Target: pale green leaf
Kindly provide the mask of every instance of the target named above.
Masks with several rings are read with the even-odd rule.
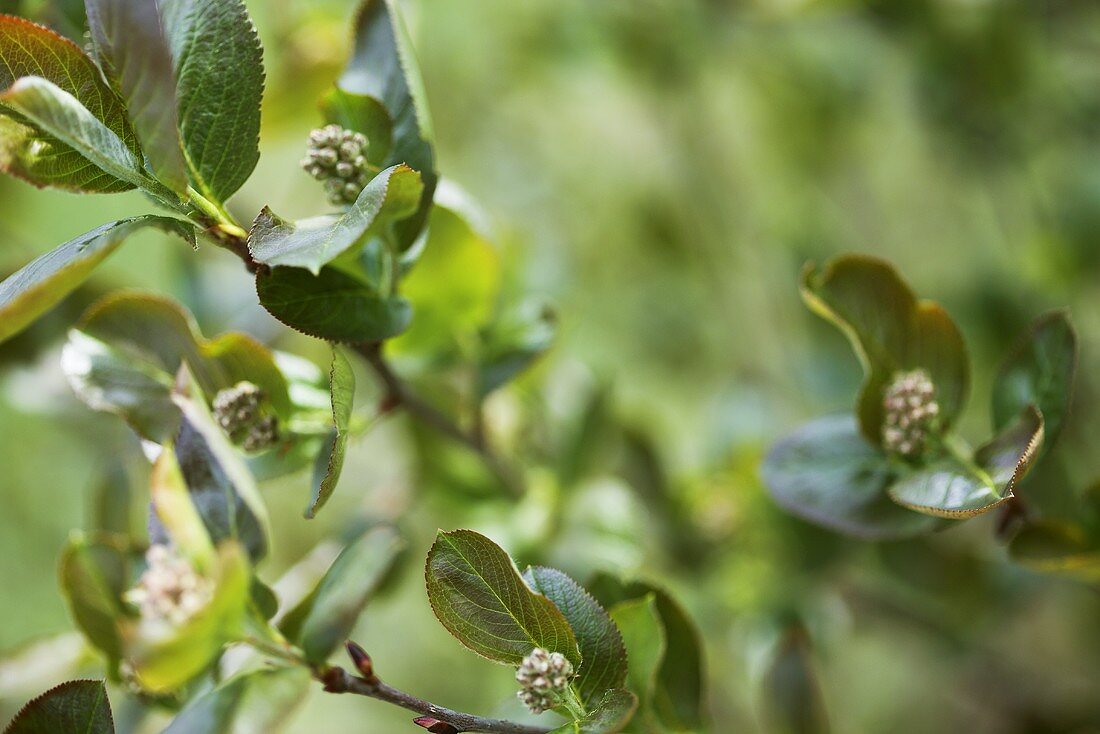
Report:
[[[313,478],[313,493],[305,514],[306,518],[312,518],[321,507],[328,501],[335,489],[341,473],[348,442],[355,387],[355,377],[350,363],[341,349],[333,346],[330,373],[330,385],[331,405],[334,427],[318,456]]]
[[[239,674],[193,700],[174,719],[162,734],[268,734],[282,730],[288,723],[292,714],[305,700],[311,679],[308,670],[300,666],[258,670]]]

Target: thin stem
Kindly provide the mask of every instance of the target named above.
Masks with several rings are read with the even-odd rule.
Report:
[[[417,396],[393,370],[382,354],[380,343],[356,344],[356,350],[365,360],[382,382],[388,392],[390,399],[395,406],[402,407],[435,430],[478,454],[490,470],[515,497],[524,495],[525,488],[519,473],[499,456],[486,442],[477,422],[473,430],[467,432],[451,418]]]
[[[477,732],[491,734],[547,734],[552,728],[527,725],[506,720],[483,717],[442,707],[388,685],[375,677],[369,679],[351,675],[342,668],[334,667],[322,673],[326,690],[332,693],[350,693],[380,700],[406,709],[422,716],[427,716],[450,725],[459,732]]]

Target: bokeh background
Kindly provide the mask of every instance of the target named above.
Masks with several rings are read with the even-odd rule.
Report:
[[[709,706],[718,732],[783,731],[766,681],[776,651],[792,643],[807,652],[833,732],[1100,732],[1100,595],[1084,584],[1035,573],[1009,563],[987,516],[912,542],[870,544],[844,539],[785,516],[769,501],[756,472],[769,443],[808,417],[849,408],[860,369],[840,334],[802,308],[795,286],[800,265],[854,249],[893,260],[921,294],[945,303],[968,339],[976,381],[963,431],[975,442],[988,434],[988,387],[998,361],[1031,318],[1050,308],[1069,307],[1083,339],[1077,400],[1056,461],[1064,510],[1100,473],[1095,403],[1100,315],[1100,3],[1081,0],[411,0],[403,4],[423,69],[442,173],[480,204],[506,264],[503,290],[555,302],[562,323],[556,348],[525,380],[493,399],[491,421],[530,425],[515,451],[531,469],[532,491],[518,506],[483,488],[474,462],[397,416],[356,442],[336,497],[316,521],[301,518],[309,483],[305,474],[266,484],[278,547],[260,573],[270,581],[357,517],[398,520],[410,538],[409,558],[355,632],[385,679],[445,705],[499,715],[519,715],[510,672],[466,653],[430,616],[419,565],[436,527],[471,526],[490,533],[522,562],[551,562],[582,580],[597,569],[639,571],[671,587],[695,615],[706,643]],[[115,418],[91,413],[71,397],[57,361],[65,330],[98,294],[120,286],[170,293],[193,309],[207,335],[235,328],[323,363],[321,346],[289,333],[257,308],[251,281],[232,257],[209,246],[195,253],[151,234],[128,242],[85,288],[0,353],[0,651],[0,721],[53,680],[49,661],[26,646],[72,629],[56,584],[56,556],[69,532],[85,523],[91,490],[106,472],[122,466],[139,488],[145,473],[137,443]],[[315,100],[337,77],[349,44],[353,0],[248,0],[265,45],[268,78],[259,169],[230,207],[245,221],[269,202],[285,217],[307,216],[323,209],[322,191],[297,167],[307,133],[319,120]],[[105,220],[149,209],[138,194],[91,197],[41,191],[7,178],[0,180],[0,270],[9,270]],[[412,731],[406,713],[377,702],[314,692],[288,731]],[[66,25],[66,3],[3,1],[0,5]],[[404,371],[432,391],[431,366],[407,363]],[[379,394],[362,372],[360,402],[367,410]],[[72,637],[53,642],[56,658],[73,655]],[[133,726],[156,731],[156,718]]]

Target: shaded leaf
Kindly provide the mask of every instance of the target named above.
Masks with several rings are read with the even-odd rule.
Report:
[[[833,323],[849,338],[867,374],[857,402],[857,413],[863,435],[876,446],[880,444],[883,421],[882,392],[899,370],[925,369],[934,384],[943,428],[951,426],[964,405],[969,389],[969,364],[962,336],[951,318],[938,304],[918,299],[894,268],[884,260],[862,255],[847,255],[829,262],[820,272],[811,263],[803,270],[801,288],[804,300],[814,312]]]
[[[13,16],[0,14],[0,89],[8,89],[21,77],[42,77],[71,95],[99,121],[118,136],[133,155],[140,158],[141,152],[121,100],[105,82],[95,64],[77,45],[44,27]],[[0,168],[39,186],[56,186],[77,191],[110,192],[132,188],[132,183],[109,176],[72,148],[24,119],[0,114]]]
[[[787,437],[775,444],[765,459],[761,472],[764,483],[777,503],[796,516],[827,528],[866,539],[884,539],[909,537],[928,532],[937,525],[931,518],[903,510],[889,499],[885,491],[896,476],[887,458],[860,434],[851,416],[840,415],[821,418],[804,425]]]
[[[405,28],[395,3],[390,0],[363,0],[356,22],[355,46],[353,55],[338,83],[339,88],[349,93],[367,96],[379,101],[390,115],[392,146],[384,165],[404,163],[421,174],[424,186],[416,213],[395,228],[400,249],[406,249],[416,240],[427,221],[438,180],[433,147],[433,134],[418,64]],[[360,130],[369,136],[369,130]]]
[[[378,526],[367,531],[341,552],[312,593],[286,615],[280,625],[284,635],[304,650],[308,660],[315,664],[322,664],[350,634],[364,607],[383,581],[404,547],[404,542],[392,527]]]
[[[527,586],[508,554],[488,538],[470,530],[456,530],[451,532],[440,531],[428,554],[425,572],[428,597],[436,617],[462,644],[476,653],[496,662],[518,666],[532,649],[538,647],[563,654],[579,670],[581,659],[575,635],[567,620],[550,599],[535,593]]]
[[[195,187],[206,197],[223,203],[249,178],[259,158],[260,113],[264,87],[263,54],[258,34],[241,0],[160,0],[166,35],[175,65],[180,134]]]
[[[184,222],[170,217],[147,215],[105,224],[78,237],[39,257],[0,283],[0,343],[20,331],[62,300],[87,279],[93,270],[134,232],[145,227],[153,227],[179,236],[193,245],[195,241],[194,228]]]
[[[526,369],[549,349],[553,342],[556,330],[555,314],[548,307],[537,304],[529,304],[515,312],[504,315],[483,331],[478,358],[478,393],[482,397],[505,385]]]
[[[888,496],[900,505],[932,516],[959,519],[969,518],[987,512],[1008,501],[1013,495],[1013,490],[1030,468],[1043,441],[1043,419],[1033,407],[1028,406],[1014,423],[976,451],[973,458],[974,463],[988,475],[982,477],[953,457],[904,477],[890,487]]]
[[[618,603],[610,609],[610,615],[621,632],[627,653],[628,670],[627,685],[639,698],[639,708],[638,717],[649,731],[654,727],[652,709],[660,668],[666,654],[667,645],[664,627],[653,593],[642,597]]]
[[[332,341],[352,343],[383,340],[401,333],[406,329],[412,316],[411,305],[402,297],[381,295],[376,289],[353,276],[331,267],[323,268],[316,277],[302,268],[279,267],[257,275],[257,291],[261,303],[275,318],[294,329],[315,337]]]
[[[1041,520],[1023,527],[1012,540],[1008,548],[1012,560],[1039,572],[1062,575],[1089,583],[1100,582],[1100,537],[1093,537],[1081,525],[1050,520]]]
[[[291,714],[304,702],[311,678],[308,671],[300,666],[251,671],[235,676],[195,699],[176,716],[162,734],[254,734],[278,731],[285,727]]]
[[[305,268],[316,276],[323,266],[343,255],[353,256],[355,247],[364,245],[372,237],[388,237],[391,226],[414,212],[422,190],[420,174],[402,164],[383,170],[369,182],[346,212],[341,215],[322,216],[294,223],[281,219],[266,207],[256,218],[249,233],[248,246],[253,258],[258,262],[273,266],[288,266]]]
[[[550,734],[614,734],[621,731],[630,723],[638,704],[638,698],[629,691],[618,689],[607,692],[593,710],[581,719],[551,730]]]
[[[24,706],[5,730],[3,734],[59,734],[73,732],[84,734],[113,734],[115,729],[106,689],[102,681],[78,680],[63,683],[33,699]]]
[[[392,147],[393,122],[385,106],[377,99],[368,95],[357,94],[335,87],[321,99],[321,109],[326,123],[338,125],[343,128],[359,132],[366,136],[368,143],[367,161],[373,166],[380,169],[386,167],[386,161]]]
[[[600,604],[574,580],[559,570],[540,566],[528,568],[524,573],[524,579],[532,590],[549,598],[562,613],[574,632],[582,661],[576,676],[575,683],[585,707],[594,704],[609,690],[623,686],[627,672],[627,653],[619,630]]]
[[[1078,358],[1078,338],[1066,311],[1056,311],[1045,315],[1036,320],[1015,346],[999,369],[992,391],[992,407],[994,427],[999,430],[1009,424],[1029,405],[1035,405],[1042,415],[1044,423],[1044,452],[1056,441],[1069,408]]]
[[[336,488],[342,469],[348,441],[355,388],[355,377],[351,365],[341,350],[333,347],[330,374],[330,385],[331,405],[334,428],[327,438],[317,459],[313,479],[313,491],[310,503],[305,512],[306,518],[313,518],[316,513],[329,499]]]
[[[119,629],[119,620],[125,613],[122,603],[122,594],[129,587],[130,571],[128,558],[121,549],[106,541],[77,536],[72,538],[62,552],[59,568],[60,585],[74,622],[91,644],[105,655],[111,668],[115,668],[123,655],[123,645]]]
[[[830,731],[820,684],[812,663],[808,640],[803,630],[796,628],[787,632],[779,644],[765,672],[761,685],[762,702],[767,731],[777,734],[825,734]]]
[[[87,17],[91,37],[95,45],[97,57],[107,77],[123,98],[131,121],[154,174],[174,191],[186,194],[188,178],[178,130],[174,67],[156,0],[86,0]]]

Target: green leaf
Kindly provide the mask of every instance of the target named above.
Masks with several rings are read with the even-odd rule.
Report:
[[[609,689],[620,688],[626,680],[627,668],[627,653],[619,630],[600,604],[574,580],[559,570],[540,566],[527,568],[523,577],[532,590],[549,598],[565,617],[574,633],[582,660],[575,682],[585,707],[597,703]]]
[[[383,340],[401,333],[406,329],[412,316],[411,305],[399,296],[385,296],[366,283],[334,267],[324,267],[316,277],[302,268],[278,267],[256,275],[257,291],[261,303],[276,319],[305,334],[331,341],[351,343]]]
[[[432,143],[433,135],[418,65],[405,28],[395,4],[389,0],[364,0],[357,19],[354,53],[338,84],[339,88],[348,93],[370,97],[380,102],[390,115],[392,146],[384,165],[403,163],[421,174],[424,186],[416,213],[396,227],[398,245],[406,250],[416,239],[427,221],[438,180]],[[369,136],[370,130],[359,130]]]
[[[39,129],[59,140],[106,174],[136,187],[146,186],[148,181],[140,154],[135,154],[116,133],[106,126],[73,95],[46,79],[34,76],[26,76],[20,78],[0,95],[0,104],[16,111]]]
[[[333,431],[326,440],[321,452],[318,456],[313,477],[313,492],[310,503],[305,512],[306,518],[313,518],[318,510],[327,502],[336,488],[342,469],[348,441],[355,388],[355,378],[350,362],[339,348],[334,347],[332,351],[332,361],[330,371],[330,389],[332,413],[334,425]]]
[[[526,369],[551,347],[556,331],[556,320],[553,312],[545,305],[529,304],[517,311],[504,315],[483,331],[478,358],[477,386],[479,395],[484,397],[506,384]]]
[[[611,617],[621,632],[627,653],[628,668],[627,687],[639,697],[639,717],[646,725],[646,731],[654,728],[652,707],[658,681],[658,675],[666,654],[667,645],[665,632],[654,593],[642,597],[618,603],[610,609]]]
[[[850,340],[863,365],[866,376],[857,404],[857,413],[863,435],[876,446],[880,445],[883,422],[882,392],[899,370],[925,369],[935,386],[942,424],[945,429],[951,426],[963,407],[969,390],[969,364],[962,336],[948,314],[938,304],[918,299],[893,267],[885,261],[863,255],[847,255],[831,261],[819,272],[811,263],[803,271],[801,289],[804,300],[813,311],[836,325]]]
[[[988,512],[1011,499],[1015,487],[1030,468],[1043,442],[1043,418],[1034,407],[1028,405],[1014,423],[1003,429],[998,435],[975,452],[972,462],[983,471],[985,476],[976,473],[972,467],[954,458],[944,460],[901,479],[889,488],[889,497],[900,505],[928,515],[953,519],[964,519]]]
[[[179,236],[193,245],[195,241],[194,228],[184,222],[170,217],[147,215],[105,224],[60,246],[36,259],[0,283],[0,343],[20,331],[62,300],[87,279],[93,270],[134,232],[145,227],[153,227]]]
[[[415,316],[408,330],[391,344],[394,353],[415,353],[446,357],[461,350],[462,345],[470,343],[481,328],[489,322],[500,294],[502,268],[499,254],[492,244],[472,227],[458,212],[444,207],[437,203],[432,210],[424,249],[411,272],[401,280],[401,293],[415,305]]]
[[[160,0],[166,34],[175,64],[180,133],[195,188],[214,202],[224,202],[244,184],[254,169],[259,157],[260,112],[264,88],[263,54],[258,34],[241,0]]]
[[[0,90],[7,90],[21,77],[39,77],[47,80],[72,96],[98,120],[117,136],[134,156],[140,159],[141,151],[121,100],[107,84],[93,62],[77,45],[46,28],[14,16],[0,15]],[[68,145],[13,112],[9,115],[0,114],[0,168],[37,186],[55,186],[77,191],[102,192],[122,191],[133,187],[132,183],[109,176]]]
[[[136,681],[145,690],[154,693],[162,693],[176,690],[207,669],[227,644],[241,640],[244,635],[249,596],[251,573],[245,553],[237,543],[227,542],[221,546],[208,572],[215,585],[212,600],[181,626],[169,629],[141,620],[134,620],[122,626],[127,652],[126,658],[131,663]]]
[[[531,650],[538,647],[563,654],[579,670],[581,659],[576,638],[567,620],[551,600],[532,591],[523,580],[508,554],[488,538],[470,530],[456,530],[451,532],[440,531],[428,554],[425,572],[428,597],[436,617],[460,642],[474,652],[498,663],[518,666]]]
[[[763,712],[767,731],[777,734],[827,734],[829,726],[821,688],[812,663],[808,638],[799,627],[787,632],[779,644],[765,672],[761,685]]]
[[[930,518],[903,510],[887,498],[886,489],[896,476],[886,457],[860,434],[851,416],[840,415],[821,418],[804,425],[786,438],[776,443],[765,459],[762,469],[763,481],[778,504],[800,518],[842,533],[873,540],[911,537],[931,531],[937,523]]]
[[[322,216],[295,223],[281,219],[267,208],[258,215],[249,233],[248,246],[253,258],[258,262],[273,266],[288,266],[305,268],[316,276],[325,265],[343,255],[351,256],[372,237],[388,238],[391,227],[414,212],[423,187],[419,173],[403,165],[396,165],[382,171],[369,182],[352,205],[341,216]]]
[[[173,446],[169,444],[163,447],[153,466],[150,481],[151,512],[149,520],[151,540],[163,542],[168,538],[200,573],[207,573],[215,563],[216,552],[203,518],[192,499]]]
[[[1015,346],[999,370],[992,390],[993,400],[992,407],[994,427],[999,430],[1009,424],[1029,405],[1035,405],[1042,415],[1044,423],[1044,453],[1056,441],[1069,408],[1078,358],[1078,342],[1076,333],[1066,311],[1057,311],[1046,314],[1035,321]]]
[[[174,191],[185,195],[188,184],[188,177],[178,130],[174,67],[156,0],[86,0],[89,29],[100,65],[125,102],[131,120],[154,174]]]
[[[608,691],[595,708],[583,718],[552,730],[549,734],[614,734],[623,730],[631,720],[638,705],[638,698],[629,691],[618,689]]]
[[[146,294],[123,293],[104,298],[89,309],[63,351],[62,366],[78,396],[93,409],[116,413],[125,419],[141,437],[161,443],[173,436],[179,424],[178,410],[169,402],[173,376],[186,363],[203,391],[209,398],[241,381],[250,381],[263,389],[281,420],[287,420],[293,411],[288,384],[269,349],[244,334],[228,333],[209,341],[202,338],[191,315],[172,300]]]
[[[66,734],[70,733],[91,734],[114,734],[115,728],[106,689],[102,681],[78,680],[63,683],[33,699],[22,708],[5,730],[3,734]]]
[[[119,629],[119,619],[125,615],[121,599],[123,592],[129,587],[130,571],[128,558],[122,549],[104,539],[98,540],[75,535],[63,550],[59,566],[60,585],[71,615],[75,623],[91,644],[106,656],[110,667],[114,669],[123,656],[123,644]]]
[[[339,125],[343,128],[359,132],[366,136],[368,143],[367,161],[373,166],[380,169],[386,167],[386,161],[392,148],[393,122],[385,106],[377,99],[371,96],[353,93],[334,87],[321,99],[321,110],[326,123]]]
[[[301,648],[309,661],[321,665],[350,634],[364,607],[385,579],[404,547],[404,542],[393,527],[377,526],[367,531],[342,551],[311,594],[286,615],[280,626],[285,636]]]
[[[285,727],[291,715],[305,700],[311,679],[308,671],[301,666],[258,670],[237,675],[195,699],[174,718],[162,734],[253,734],[279,731]]]
[[[614,607],[625,601],[642,599],[653,596],[665,635],[666,652],[659,671],[653,697],[653,707],[664,726],[675,731],[696,730],[702,727],[703,691],[703,651],[701,637],[691,618],[675,599],[665,590],[643,581],[626,582],[606,574],[598,574],[588,587],[606,607]]]

